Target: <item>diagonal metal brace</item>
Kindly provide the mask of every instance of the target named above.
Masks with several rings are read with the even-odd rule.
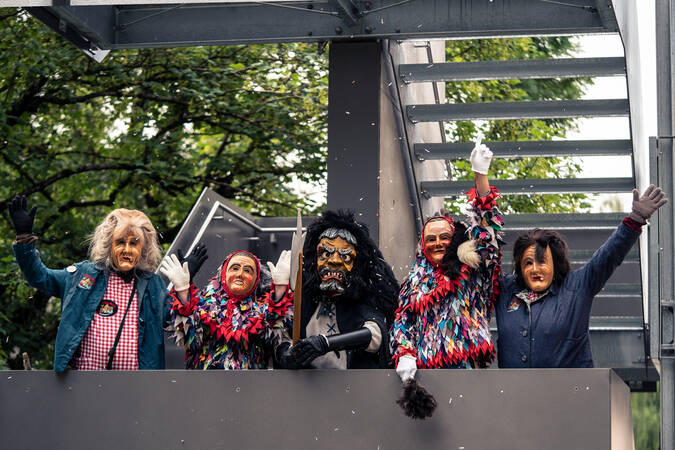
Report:
[[[354,12],[355,8],[351,2],[351,0],[331,0],[331,2],[335,7],[339,15],[347,26],[355,26],[358,22],[358,16],[357,18],[358,11]]]

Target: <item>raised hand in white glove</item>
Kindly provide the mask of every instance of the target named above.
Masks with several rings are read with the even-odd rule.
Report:
[[[291,252],[288,250],[283,250],[275,266],[272,262],[266,262],[270,270],[274,285],[279,286],[288,285],[290,278]]]
[[[415,375],[417,369],[416,358],[410,355],[404,355],[399,358],[396,368],[396,371],[400,378],[402,382],[409,380],[414,379]]]
[[[477,173],[487,175],[493,154],[487,146],[481,143],[483,136],[481,132],[479,132],[476,139],[475,144],[470,157],[470,161],[472,165],[472,170]]]
[[[190,275],[187,260],[181,265],[176,255],[173,254],[168,257],[164,258],[159,268],[160,273],[166,276],[174,286],[175,290],[178,292],[184,291],[188,289],[190,284]]]

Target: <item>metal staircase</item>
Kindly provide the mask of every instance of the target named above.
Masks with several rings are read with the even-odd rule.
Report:
[[[596,365],[614,368],[638,390],[646,386],[642,382],[656,379],[655,371],[646,371],[642,290],[638,250],[636,246],[594,301],[591,323],[591,337]],[[460,62],[459,63],[403,64],[398,65],[398,81],[405,83],[452,83],[473,80],[496,80],[626,76],[626,63],[623,57]],[[410,123],[461,121],[629,116],[629,103],[627,99],[588,100],[569,99],[565,100],[447,104],[405,104],[405,114]],[[507,215],[505,227],[509,244],[525,230],[537,227],[557,229],[567,237],[574,270],[584,264],[618,225],[625,215],[621,213]],[[574,140],[570,141],[532,141],[486,142],[497,158],[607,156],[633,156],[632,140]],[[536,194],[607,193],[628,193],[637,185],[633,176],[617,178],[519,179],[491,180],[503,195]],[[473,146],[472,142],[415,142],[410,145],[417,161],[468,159]],[[473,181],[443,180],[419,181],[420,202],[460,195],[473,187]],[[504,250],[504,268],[507,273],[512,271],[510,244]]]

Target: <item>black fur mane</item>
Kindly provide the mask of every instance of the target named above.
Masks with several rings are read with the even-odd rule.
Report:
[[[458,247],[469,239],[466,233],[467,229],[466,225],[458,221],[454,223],[455,227],[455,230],[441,262],[441,267],[443,271],[450,279],[454,279],[460,274],[460,270],[463,264],[459,259],[457,253]]]
[[[345,229],[354,235],[357,241],[356,250],[357,254],[350,279],[350,283],[338,301],[354,301],[365,302],[370,306],[383,312],[389,324],[393,322],[394,312],[397,306],[397,299],[399,286],[390,267],[383,258],[382,254],[369,235],[369,231],[365,225],[356,221],[353,212],[340,210],[336,211],[326,211],[317,219],[308,226],[303,252],[304,257],[303,266],[303,298],[316,302],[322,298],[323,294],[319,287],[321,281],[317,272],[317,260],[316,249],[323,231],[329,228]]]

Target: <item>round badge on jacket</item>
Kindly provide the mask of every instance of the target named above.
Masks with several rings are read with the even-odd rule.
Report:
[[[118,305],[111,300],[105,299],[100,302],[97,313],[101,316],[106,317],[114,315],[118,310]]]

